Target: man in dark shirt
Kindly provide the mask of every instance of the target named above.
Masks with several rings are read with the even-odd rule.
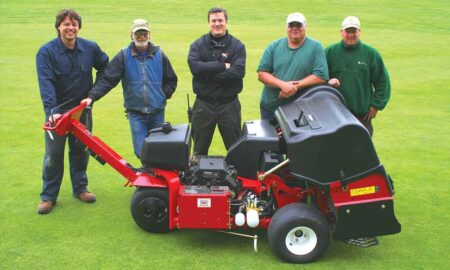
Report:
[[[149,23],[143,19],[137,19],[132,22],[131,33],[132,41],[127,48],[120,50],[107,66],[104,75],[96,83],[85,100],[88,104],[99,99],[105,95],[121,81],[123,90],[124,105],[127,112],[130,125],[135,155],[139,158],[141,154],[142,147],[150,129],[160,127],[164,121],[165,108],[167,99],[170,99],[176,88],[178,79],[167,56],[161,49],[150,41],[151,34]]]
[[[194,142],[194,155],[207,155],[216,125],[218,125],[226,150],[238,139],[241,127],[241,109],[238,94],[242,91],[245,72],[246,51],[243,43],[228,33],[227,28],[228,19],[226,10],[222,8],[213,8],[208,11],[208,20],[210,31],[191,44],[188,57],[188,63],[193,77],[192,81],[194,92],[197,96],[193,107],[192,124],[192,134]]]
[[[326,48],[326,54],[330,76],[329,84],[338,89],[342,94],[346,101],[347,107],[354,115],[366,128],[371,136],[373,135],[373,128],[372,121],[376,116],[378,112],[384,109],[390,98],[391,90],[390,79],[386,68],[379,52],[374,48],[364,43],[360,40],[361,30],[361,25],[358,17],[352,16],[348,16],[343,20],[340,32],[342,39],[341,41]]]
[[[81,18],[74,10],[66,9],[59,11],[56,17],[55,27],[58,33],[58,37],[43,45],[39,50],[36,57],[36,63],[39,86],[46,117],[50,121],[55,122],[64,111],[77,105],[82,99],[86,97],[93,84],[92,67],[97,70],[97,77],[101,74],[108,62],[108,57],[96,43],[77,37],[79,29],[81,29]],[[85,146],[72,135],[59,136],[55,133],[51,136],[46,132],[45,137],[45,152],[42,177],[43,181],[43,190],[40,195],[41,201],[38,206],[38,214],[48,214],[56,203],[62,181],[64,169],[64,150],[67,139],[69,147],[69,161],[73,195],[85,202],[95,202],[96,198],[94,194],[88,191],[88,181],[86,173],[89,156]],[[90,129],[92,129],[92,116],[90,110],[85,110],[79,120]]]

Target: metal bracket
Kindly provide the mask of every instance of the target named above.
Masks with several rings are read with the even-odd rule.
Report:
[[[356,246],[365,248],[377,245],[379,242],[377,238],[375,237],[368,237],[364,238],[360,238],[343,240],[344,244],[345,243],[351,244]]]
[[[285,160],[274,167],[263,174],[258,175],[258,179],[259,181],[263,181],[267,176],[278,170],[289,163],[289,159],[287,159]]]
[[[234,232],[226,231],[219,230],[218,232],[219,232],[232,235],[239,236],[247,238],[251,238],[255,241],[253,241],[254,251],[258,253],[257,246],[258,235],[248,235]]]

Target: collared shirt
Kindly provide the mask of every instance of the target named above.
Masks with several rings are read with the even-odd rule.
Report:
[[[60,113],[77,105],[83,99],[87,97],[89,90],[93,87],[92,67],[97,70],[97,77],[101,75],[108,63],[109,58],[100,48],[96,43],[91,41],[80,38],[76,39],[76,49],[69,49],[64,46],[60,38],[55,38],[41,47],[38,52],[36,58],[36,65],[40,92],[46,115],[54,113]],[[58,110],[54,110],[56,106],[69,100],[72,99],[68,104]]]

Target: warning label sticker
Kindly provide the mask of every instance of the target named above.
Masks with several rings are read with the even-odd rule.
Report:
[[[350,196],[357,196],[370,194],[374,194],[376,191],[376,190],[375,186],[368,186],[370,187],[366,187],[353,189],[350,190]]]
[[[197,201],[197,207],[200,208],[211,208],[211,198],[198,198]]]

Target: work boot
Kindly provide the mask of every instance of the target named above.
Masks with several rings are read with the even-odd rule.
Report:
[[[38,205],[37,210],[38,214],[47,214],[51,212],[55,203],[51,201],[47,200],[42,200]]]
[[[83,192],[79,194],[78,194],[77,198],[84,202],[91,203],[95,202],[96,200],[96,196],[92,193],[88,191],[84,192]]]

